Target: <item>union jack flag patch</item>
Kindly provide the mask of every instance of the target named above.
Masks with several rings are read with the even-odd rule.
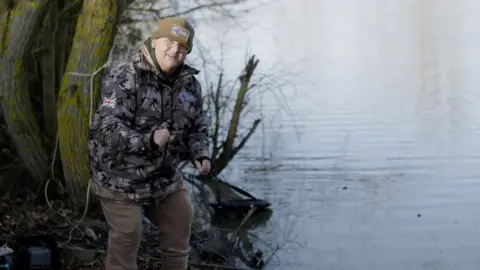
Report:
[[[115,96],[115,91],[109,98],[105,97],[103,98],[102,107],[106,107],[115,108],[117,100]]]

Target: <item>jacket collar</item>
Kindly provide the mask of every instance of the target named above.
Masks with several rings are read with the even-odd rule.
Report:
[[[145,45],[143,44],[140,49],[140,61],[139,68],[145,71],[153,73],[161,79],[166,82],[173,82],[177,80],[177,79],[186,75],[196,75],[200,71],[186,64],[183,64],[177,68],[175,72],[171,76],[167,76],[156,67],[153,61],[152,57],[149,53]]]

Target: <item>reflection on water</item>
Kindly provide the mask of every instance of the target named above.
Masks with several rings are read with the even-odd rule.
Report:
[[[234,76],[242,67],[246,45],[261,59],[260,68],[268,69],[273,65],[300,74],[290,79],[296,90],[295,98],[291,88],[289,101],[295,115],[295,124],[287,114],[274,115],[272,98],[264,97],[264,113],[276,119],[273,128],[268,122],[235,161],[235,165],[224,177],[272,202],[274,211],[267,224],[252,229],[266,239],[285,242],[268,269],[476,269],[480,263],[479,245],[474,239],[480,238],[479,185],[480,143],[479,130],[480,78],[480,1],[423,0],[387,1],[376,0],[308,1],[292,1],[280,0],[252,14],[243,21],[251,27],[245,33],[234,29],[221,37],[224,44],[234,44],[223,58]],[[205,42],[218,39],[218,34],[226,29],[221,23],[200,27],[198,36]],[[275,169],[262,170],[264,166]]]
[[[193,195],[196,217],[192,232],[191,245],[193,248],[191,255],[193,260],[199,258],[210,263],[218,263],[235,267],[251,267],[256,268],[261,267],[275,255],[275,249],[276,243],[269,243],[264,241],[256,234],[251,232],[258,228],[266,226],[273,213],[271,209],[248,209],[243,214],[239,211],[232,211],[228,209],[223,210],[210,207],[214,203],[224,202],[228,203],[233,199],[246,199],[245,195],[240,194],[235,190],[236,188],[212,178],[205,178],[199,179],[187,171],[184,175],[185,182],[189,184]],[[208,254],[203,251],[210,250]]]

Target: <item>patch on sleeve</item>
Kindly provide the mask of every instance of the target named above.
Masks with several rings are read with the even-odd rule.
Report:
[[[116,106],[117,100],[115,96],[115,92],[113,92],[111,96],[109,98],[105,97],[103,98],[102,107],[106,107],[115,108]]]

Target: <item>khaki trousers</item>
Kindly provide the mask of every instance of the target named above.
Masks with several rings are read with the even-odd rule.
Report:
[[[193,209],[188,190],[184,188],[171,194],[162,201],[146,206],[131,204],[126,204],[104,199],[100,199],[105,217],[109,225],[107,256],[106,255],[105,270],[137,270],[137,264],[136,259],[142,236],[142,209],[145,209],[145,215],[158,227],[162,234],[162,238],[160,246],[163,270],[182,270],[187,269],[188,255],[190,249],[189,242],[193,217]]]

